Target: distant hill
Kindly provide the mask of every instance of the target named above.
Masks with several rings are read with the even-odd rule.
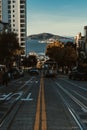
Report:
[[[59,40],[61,39],[64,40],[62,39],[66,40],[64,39],[68,40],[72,39],[68,37],[64,37],[62,36],[56,35],[49,33],[39,33],[41,34],[36,34],[28,36],[29,39],[40,40],[45,40],[52,39]]]

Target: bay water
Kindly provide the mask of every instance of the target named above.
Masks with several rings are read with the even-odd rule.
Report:
[[[48,44],[44,42],[45,43],[40,43],[39,40],[34,40],[28,39],[26,45],[26,54],[28,55],[30,53],[37,53],[37,54],[41,53],[45,54],[46,50],[46,48]]]

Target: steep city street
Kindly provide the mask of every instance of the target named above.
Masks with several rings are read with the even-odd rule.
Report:
[[[83,0],[79,1],[77,0],[73,1],[67,0],[35,0],[0,0],[0,130],[87,130],[87,0]]]
[[[7,87],[3,86],[0,87],[0,130],[16,130],[14,129],[21,130],[86,130],[87,128],[87,81],[82,81],[72,80],[68,79],[68,77],[64,75],[59,75],[55,78],[49,77],[45,77],[41,74],[37,76],[35,75],[31,76],[27,73],[26,72],[25,76],[19,79],[11,81]]]

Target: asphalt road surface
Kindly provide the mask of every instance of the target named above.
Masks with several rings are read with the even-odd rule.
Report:
[[[87,130],[87,81],[83,81],[69,80],[67,76],[59,75],[55,78],[49,77],[45,78],[42,74],[35,76],[37,75],[30,76],[29,74],[25,74],[25,76],[19,79],[11,81],[7,87],[5,86],[0,86],[0,130],[51,130]]]

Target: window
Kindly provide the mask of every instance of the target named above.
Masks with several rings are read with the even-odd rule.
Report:
[[[15,22],[14,18],[13,21],[14,22]]]
[[[25,4],[25,1],[23,1],[25,0],[21,1],[21,4]]]
[[[21,38],[21,41],[25,41],[25,38]]]
[[[20,18],[25,18],[25,15],[20,15]]]
[[[11,15],[7,16],[10,18],[11,18]]]
[[[21,43],[21,46],[25,46],[25,43]]]
[[[21,19],[20,22],[23,23],[26,21],[23,19]]]
[[[21,29],[21,32],[25,32],[25,29]]]
[[[11,1],[8,1],[8,4],[11,4]]]
[[[9,23],[11,23],[11,19],[9,19]],[[10,26],[11,28],[11,25]]]
[[[21,33],[21,37],[25,37],[25,34],[23,33]]]
[[[8,10],[9,15],[11,12],[11,10]]]
[[[11,7],[12,6],[8,5],[8,9],[11,9]]]
[[[25,11],[24,10],[20,10],[20,13],[24,13]]]
[[[24,27],[25,27],[25,24],[22,24],[19,26]]]
[[[20,8],[24,8],[25,6],[24,5],[20,5]]]

